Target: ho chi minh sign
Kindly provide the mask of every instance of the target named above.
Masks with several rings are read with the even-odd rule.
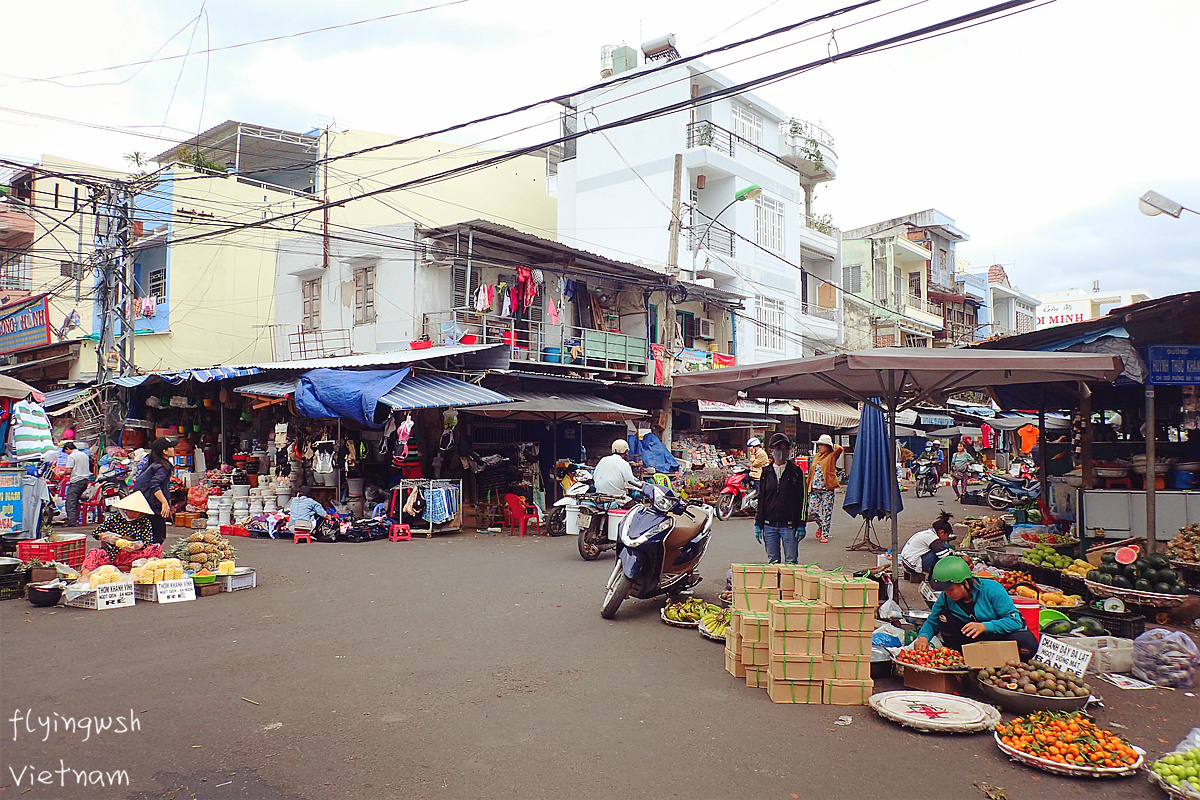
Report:
[[[51,339],[51,330],[49,320],[48,295],[41,295],[0,307],[0,354],[6,354],[50,343]]]
[[[1200,346],[1158,345],[1148,347],[1149,383],[1155,385],[1200,385]]]

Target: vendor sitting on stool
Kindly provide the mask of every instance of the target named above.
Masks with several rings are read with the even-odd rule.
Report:
[[[929,574],[940,558],[950,555],[950,550],[947,542],[953,538],[951,521],[952,515],[943,510],[930,527],[913,535],[905,545],[901,552],[900,560],[904,567],[912,572]]]
[[[958,650],[971,641],[1016,641],[1022,661],[1036,654],[1038,643],[1005,589],[997,581],[973,576],[967,563],[961,557],[949,556],[939,560],[933,568],[933,588],[942,592],[914,643],[914,650],[921,651],[928,649],[930,637],[939,634],[944,646]]]
[[[150,518],[153,512],[141,492],[133,492],[111,504],[114,509],[96,528],[92,536],[104,543],[102,547],[93,549],[87,553],[81,566],[81,571],[84,576],[103,565],[112,565],[123,571],[129,571],[135,559],[162,558],[162,546],[153,542],[153,530]]]
[[[297,528],[296,523],[302,521],[315,523],[317,518],[324,519],[328,515],[326,509],[318,502],[310,497],[310,488],[305,485],[298,488],[297,495],[290,503],[289,510],[291,526],[294,532]]]

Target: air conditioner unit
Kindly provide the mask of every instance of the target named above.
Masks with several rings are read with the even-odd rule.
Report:
[[[696,336],[701,339],[712,340],[716,339],[716,328],[714,320],[706,318],[700,318],[698,321],[698,329]]]
[[[421,240],[422,248],[422,259],[424,263],[440,266],[449,266],[452,262],[452,257],[448,246],[434,238],[426,237]]]

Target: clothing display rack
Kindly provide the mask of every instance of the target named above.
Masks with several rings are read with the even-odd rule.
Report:
[[[404,479],[392,488],[402,494],[402,504],[407,502],[412,491],[421,491],[425,501],[422,526],[410,525],[413,532],[424,531],[428,537],[432,537],[433,533],[460,531],[462,527],[462,479]]]

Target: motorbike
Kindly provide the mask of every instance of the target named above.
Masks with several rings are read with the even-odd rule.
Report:
[[[618,526],[617,562],[607,584],[601,610],[602,618],[612,620],[625,598],[648,599],[664,595],[680,593],[692,588],[703,579],[696,571],[710,540],[714,515],[712,507],[685,504],[673,490],[647,481],[639,486],[645,500],[628,511]]]
[[[591,491],[592,477],[591,471],[583,464],[571,464],[564,468],[560,469],[559,482],[564,494],[562,498],[555,502],[546,517],[547,533],[554,537],[562,536],[568,533],[566,523],[567,509],[578,505],[578,501],[571,499],[572,489],[576,495],[583,492]]]
[[[627,505],[633,502],[628,498],[596,493],[590,472],[581,469],[576,472],[577,478],[566,491],[566,495],[554,503],[548,518],[548,529],[551,535],[565,535],[567,531],[566,518],[569,510],[575,510],[578,519],[577,545],[580,556],[587,561],[595,560],[604,552],[616,549],[617,543],[615,539],[610,539],[607,533],[608,509],[624,501]],[[561,529],[561,533],[554,532]]]
[[[917,460],[913,466],[912,470],[915,483],[915,496],[919,498],[923,492],[931,496],[936,494],[939,484],[939,480],[937,472],[937,466],[932,460]]]
[[[1036,480],[1010,476],[999,473],[990,473],[987,477],[988,483],[985,489],[985,497],[988,505],[995,510],[1003,510],[1022,503],[1035,502],[1040,494],[1040,482]]]
[[[719,494],[715,509],[717,519],[724,520],[728,519],[736,513],[751,514],[756,512],[758,497],[758,493],[749,477],[749,469],[744,466],[739,466],[726,478],[725,483]]]

